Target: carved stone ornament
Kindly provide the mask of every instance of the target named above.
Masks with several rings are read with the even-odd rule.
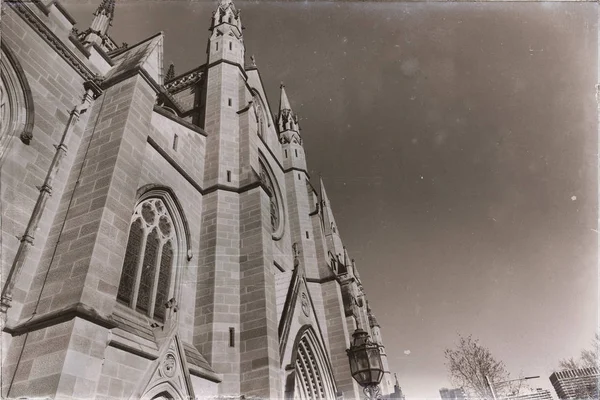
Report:
[[[301,295],[301,307],[304,314],[304,315],[308,317],[310,314],[310,307],[307,295],[303,292]]]
[[[165,376],[170,378],[174,376],[175,374],[177,365],[175,356],[173,354],[169,353],[170,354],[167,354],[163,362],[162,367],[163,372]]]

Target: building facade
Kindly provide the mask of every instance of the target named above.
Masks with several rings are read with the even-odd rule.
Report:
[[[552,374],[549,379],[553,386],[559,399],[579,399],[598,398],[598,385],[600,377],[600,373],[599,368],[584,368],[560,371]]]
[[[175,398],[240,397],[321,399],[361,397],[360,389],[351,376],[346,352],[355,328],[365,329],[379,346],[386,373],[380,386],[384,396],[394,392],[380,327],[369,307],[357,268],[343,245],[322,180],[317,190],[311,183],[297,117],[282,85],[278,110],[270,109],[257,65],[247,61],[240,12],[230,0],[220,0],[213,15],[205,17],[210,29],[206,63],[176,77],[173,68],[163,74],[163,33],[129,46],[118,46],[108,33],[115,16],[115,0],[102,0],[88,30],[74,30],[75,22],[59,2],[51,0],[13,0],[2,5],[0,135],[2,222],[2,397],[103,398]]]
[[[464,400],[468,397],[466,397],[464,389],[460,388],[453,389],[451,388],[441,388],[439,391],[442,400]]]
[[[505,397],[505,399],[510,400],[552,400],[553,398],[549,390],[542,389],[538,387],[537,389],[529,391],[529,393],[518,394]]]

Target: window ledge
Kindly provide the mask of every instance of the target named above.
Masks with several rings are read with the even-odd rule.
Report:
[[[118,302],[117,301],[112,317],[117,324],[118,328],[144,339],[155,343],[155,336],[151,324],[156,323],[157,322],[138,312]]]

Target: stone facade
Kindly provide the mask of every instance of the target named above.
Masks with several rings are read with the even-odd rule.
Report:
[[[2,6],[2,125],[0,132],[2,223],[2,397],[103,398],[207,398],[237,396],[268,398],[360,398],[360,389],[351,376],[346,352],[355,328],[367,330],[380,348],[386,372],[380,388],[385,396],[394,391],[379,326],[368,305],[358,271],[342,243],[322,180],[318,193],[311,184],[297,118],[282,86],[278,117],[273,117],[255,63],[246,64],[240,14],[231,0],[221,0],[211,20],[207,63],[177,77],[171,69],[166,82],[163,76],[163,37],[161,33],[132,46],[118,47],[107,33],[115,11],[114,0],[102,0],[90,28],[81,34],[73,30],[74,21],[59,3],[51,0],[13,1]]]

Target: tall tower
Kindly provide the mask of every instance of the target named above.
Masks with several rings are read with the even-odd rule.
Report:
[[[242,33],[243,28],[240,17],[240,11],[237,10],[232,0],[220,0],[217,9],[213,14],[211,26],[210,30],[211,34],[209,41],[208,56],[208,65],[223,60],[228,61],[244,66],[244,62],[245,50]]]
[[[280,98],[279,111],[277,119],[277,124],[284,155],[284,160],[283,164],[285,169],[294,168],[306,171],[306,160],[302,143],[302,139],[300,135],[300,129],[297,116],[292,109],[285,90],[285,86],[281,83],[280,90]]]
[[[292,242],[300,245],[300,256],[308,276],[318,278],[319,274],[319,268],[316,258],[316,252],[313,225],[310,215],[317,203],[313,199],[313,192],[309,179],[305,154],[297,116],[291,106],[284,85],[281,83],[279,110],[276,121],[283,153],[283,166],[286,176],[286,184],[289,206],[294,212],[290,215]]]
[[[94,18],[90,27],[85,31],[79,35],[79,38],[84,45],[90,45],[95,44],[101,47],[105,51],[115,50],[116,46],[113,41],[109,38],[108,33],[109,28],[112,24],[114,18],[115,0],[103,0],[94,14]]]
[[[279,349],[277,341],[277,316],[274,277],[271,271],[272,261],[272,226],[269,196],[262,185],[256,185],[259,171],[259,158],[251,156],[249,142],[249,114],[243,111],[253,99],[247,87],[247,74],[244,68],[244,46],[240,13],[231,0],[221,0],[212,16],[205,74],[204,129],[207,133],[204,166],[204,184],[206,192],[202,197],[202,232],[200,254],[201,278],[197,281],[196,324],[193,343],[202,350],[202,354],[222,379],[219,388],[219,395],[246,395],[264,398],[276,398],[281,396],[282,390],[279,368]],[[255,337],[260,330],[265,336],[265,340],[258,342]]]

